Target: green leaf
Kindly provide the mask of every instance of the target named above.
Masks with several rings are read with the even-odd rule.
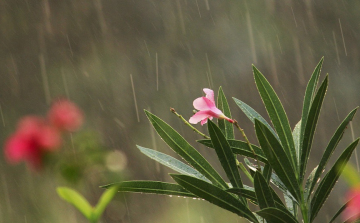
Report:
[[[359,174],[357,170],[354,166],[349,163],[344,168],[342,173],[342,177],[347,183],[350,187],[358,187],[356,186],[360,185],[360,178]]]
[[[255,119],[259,120],[261,122],[269,128],[270,130],[279,141],[280,141],[277,134],[265,119],[257,112],[251,107],[244,102],[238,99],[233,97],[233,99],[238,106],[250,120],[251,122],[255,123]]]
[[[57,190],[58,195],[63,199],[74,206],[75,207],[89,220],[92,220],[93,208],[83,196],[76,191],[72,189],[65,187],[58,187]]]
[[[342,206],[335,214],[329,222],[330,223],[334,222],[339,215],[342,214],[342,213],[346,208],[348,205],[354,198],[351,199]]]
[[[317,93],[311,105],[307,120],[305,127],[304,134],[301,138],[300,145],[300,182],[302,182],[302,180],[306,171],[307,162],[308,160],[312,144],[313,138],[315,132],[318,119],[322,105],[326,92],[328,85],[328,76],[326,76]]]
[[[355,109],[351,111],[339,126],[332,137],[327,146],[325,150],[321,159],[314,177],[314,179],[311,184],[308,195],[310,195],[312,192],[316,184],[324,170],[331,156],[342,138],[343,135],[349,123],[353,118],[358,108],[355,108]],[[306,198],[308,199],[311,197],[309,196]]]
[[[290,197],[285,194],[284,193],[284,198],[287,211],[289,211],[292,216],[293,214],[294,218],[297,218],[297,211],[298,207],[296,202]]]
[[[254,158],[254,159],[257,158],[260,161],[264,163],[268,163],[264,153],[263,153],[262,149],[255,145],[251,144],[252,147],[257,156],[258,157],[255,157],[249,146],[246,142],[237,140],[227,140],[234,154],[242,155],[247,157]],[[206,139],[202,140],[198,140],[196,141],[210,148],[214,148],[214,147],[210,139]]]
[[[150,149],[142,147],[137,145],[138,149],[144,154],[154,160],[178,172],[182,174],[189,175],[211,183],[208,179],[204,177],[201,173],[191,167],[180,161],[170,156],[160,152]]]
[[[305,129],[308,118],[309,111],[315,94],[315,92],[319,78],[320,72],[322,67],[323,61],[323,56],[320,61],[316,67],[307,85],[306,89],[303,103],[302,118],[300,134],[300,142],[303,142]]]
[[[118,187],[116,186],[112,186],[102,194],[98,203],[94,209],[93,219],[96,221],[100,218],[105,209],[110,202],[118,191]]]
[[[101,188],[108,188],[113,186],[117,186],[118,188],[118,192],[128,192],[143,193],[152,194],[169,195],[189,197],[196,197],[195,195],[187,191],[182,187],[176,184],[169,183],[156,181],[124,181],[122,182],[109,184],[107,185],[101,186]]]
[[[269,184],[271,177],[272,172],[272,168],[269,164],[265,164],[263,172],[263,174],[265,178],[267,183]]]
[[[228,185],[226,183],[216,171],[202,155],[194,148],[177,132],[170,126],[162,120],[156,116],[149,112],[145,110],[146,114],[154,128],[160,136],[169,146],[172,149],[192,166],[202,174],[213,183],[222,187],[223,188],[228,188]]]
[[[263,209],[269,207],[275,207],[275,202],[268,184],[265,179],[260,172],[256,171],[255,173],[254,180],[254,186],[257,199],[260,209]]]
[[[317,173],[318,166],[314,168],[308,177],[305,184],[304,195],[305,199],[306,199],[311,196],[310,192],[310,188],[313,183],[315,175],[316,171]]]
[[[267,220],[265,221],[276,223],[298,223],[298,221],[290,214],[280,209],[275,208],[273,207],[269,207],[256,212],[254,212]]]
[[[230,189],[226,189],[226,191],[243,197],[248,199],[253,203],[256,205],[258,205],[257,199],[256,196],[254,189],[254,188],[249,189],[243,188],[228,188]]]
[[[274,90],[264,76],[260,72],[257,68],[253,66],[253,69],[256,85],[270,118],[279,137],[281,144],[284,149],[287,159],[290,160],[290,164],[294,171],[298,169],[298,163],[296,159],[296,154],[295,147],[289,122],[284,109],[279,99]],[[297,170],[294,176],[297,178]]]
[[[333,167],[330,170],[325,176],[323,180],[320,183],[311,201],[311,209],[310,218],[311,222],[313,221],[316,216],[329,195],[334,186],[338,180],[338,179],[341,174],[343,169],[347,163],[356,147],[360,139],[356,139],[355,141],[348,146],[335,163]]]
[[[242,188],[243,186],[239,172],[237,168],[236,161],[236,159],[232,152],[231,148],[226,139],[220,128],[216,126],[213,122],[209,120],[208,123],[208,130],[217,155],[220,162],[225,172],[233,187],[235,187]]]
[[[224,115],[231,119],[232,118],[231,115],[230,109],[226,98],[224,93],[222,89],[222,87],[220,87],[218,92],[217,105],[218,109],[219,109],[222,111]],[[228,140],[229,139],[234,139],[234,133],[233,124],[223,119],[218,119],[218,123],[219,127],[222,131]]]
[[[201,180],[185,175],[170,174],[171,176],[177,183],[190,192],[205,200],[218,206],[224,209],[232,212],[253,222],[259,223],[258,221],[252,212],[241,202],[233,196],[222,189],[218,187]]]
[[[301,123],[301,119],[295,126],[295,127],[292,133],[294,141],[295,146],[296,156],[299,163],[300,161],[300,154],[299,156],[300,152],[300,137]]]
[[[281,145],[275,137],[267,127],[259,121],[255,120],[255,124],[256,134],[259,142],[264,153],[265,153],[269,163],[280,179],[292,195],[298,200],[300,199],[300,195],[299,186],[297,183],[295,172],[284,150]]]

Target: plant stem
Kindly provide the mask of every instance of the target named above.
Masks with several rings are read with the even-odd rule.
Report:
[[[251,182],[254,183],[254,179],[253,178],[249,172],[243,164],[241,163],[236,159],[236,163],[239,169],[241,169]]]
[[[309,223],[309,218],[308,214],[307,203],[304,197],[304,195],[302,187],[301,188],[301,192],[300,190],[301,196],[301,200],[300,207],[302,215],[303,221],[305,223]]]
[[[241,128],[236,120],[234,120],[233,124],[236,126],[241,133],[248,145],[253,154],[255,159],[257,162],[257,167],[258,165],[257,169],[260,173],[261,172],[261,168],[260,163],[257,157],[257,155],[253,149],[250,142],[247,137],[243,129]]]
[[[205,135],[205,134],[201,132],[194,127],[186,120],[179,114],[176,112],[174,108],[170,108],[170,111],[180,118],[182,121],[194,131],[203,137],[207,139],[210,139],[210,137]]]

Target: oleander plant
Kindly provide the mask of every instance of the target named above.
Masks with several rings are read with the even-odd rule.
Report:
[[[237,121],[232,119],[227,99],[221,87],[218,92],[217,103],[214,99],[214,92],[210,89],[204,88],[206,96],[195,99],[193,105],[198,111],[187,121],[173,109],[170,110],[181,119],[193,130],[204,138],[196,142],[214,149],[228,179],[223,178],[205,158],[175,130],[163,120],[150,112],[145,110],[147,117],[158,134],[171,149],[183,158],[184,162],[152,149],[136,146],[143,154],[177,172],[169,174],[176,183],[152,181],[127,181],[101,186],[105,188],[116,186],[119,192],[134,192],[177,196],[203,199],[252,222],[295,223],[299,222],[310,223],[315,220],[358,144],[359,138],[352,142],[345,148],[332,166],[330,170],[324,173],[327,164],[343,135],[349,123],[355,115],[357,108],[351,111],[340,124],[328,143],[316,167],[307,175],[307,165],[321,109],[328,86],[327,74],[318,88],[318,83],[323,62],[322,58],[314,71],[307,85],[304,98],[301,118],[292,131],[284,109],[276,93],[265,77],[257,68],[253,66],[253,72],[257,88],[271,121],[272,125],[267,122],[261,115],[248,105],[239,99],[233,98],[235,103],[254,125],[258,142],[251,143]],[[336,212],[329,222],[334,222],[341,214],[345,222],[356,221],[360,216],[359,208],[349,212],[349,203],[354,207],[360,204],[359,196],[357,196],[357,202],[348,202]],[[208,134],[202,133],[192,125],[199,122],[203,125],[207,124]],[[244,140],[234,139],[234,129],[239,130]],[[243,175],[248,179],[249,185],[244,184]],[[244,157],[244,162],[239,162],[240,155]],[[210,120],[217,117],[217,123]]]

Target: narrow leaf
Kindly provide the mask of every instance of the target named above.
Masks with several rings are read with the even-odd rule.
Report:
[[[257,158],[260,161],[264,163],[268,163],[264,153],[263,153],[262,149],[255,145],[251,144],[251,146],[256,154],[257,156],[255,157],[249,146],[246,142],[238,140],[227,140],[231,148],[233,153],[236,154],[241,155],[252,158]],[[206,139],[202,140],[198,140],[196,141],[210,148],[214,148],[214,147],[210,139]]]
[[[299,169],[298,168],[298,163],[296,157],[295,147],[289,122],[284,109],[279,99],[274,90],[264,76],[260,72],[257,68],[253,66],[253,69],[256,85],[270,118],[278,135],[288,160],[290,160],[291,167],[295,170]],[[297,179],[297,172],[294,173]]]
[[[306,198],[310,197],[311,193],[310,195],[310,188],[313,183],[315,175],[316,171],[317,173],[318,166],[314,168],[308,177],[305,184],[304,195],[305,199]]]
[[[223,188],[228,188],[228,185],[226,183],[216,171],[202,155],[194,148],[177,132],[170,126],[162,120],[156,116],[149,112],[145,110],[146,114],[154,128],[160,136],[169,146],[172,149],[192,166],[202,174],[213,183],[222,187]]]
[[[308,194],[309,196],[312,192],[315,186],[326,166],[330,158],[340,141],[349,123],[353,118],[358,108],[356,108],[350,112],[337,129],[333,136],[332,137],[324,152],[319,164],[310,188]],[[306,197],[309,199],[310,197],[311,196]]]
[[[296,218],[297,218],[297,212],[298,206],[296,202],[291,198],[285,194],[284,193],[284,197],[286,208],[291,214],[292,215]]]
[[[351,199],[342,206],[335,214],[329,222],[330,223],[334,222],[338,216],[342,214],[342,213],[346,208],[348,205],[354,198]]]
[[[254,186],[257,199],[260,209],[263,209],[269,207],[275,207],[274,199],[272,195],[271,191],[265,179],[262,175],[262,174],[257,171],[256,172],[254,178]]]
[[[294,141],[295,146],[296,156],[299,163],[300,161],[300,154],[299,156],[300,152],[300,138],[301,122],[302,124],[301,119],[295,126],[295,127],[292,133]]]
[[[264,153],[265,153],[269,163],[277,174],[280,179],[284,184],[291,194],[299,201],[300,195],[299,188],[296,177],[295,172],[284,150],[280,144],[275,137],[267,127],[260,122],[256,120],[255,123],[256,134],[259,142]]]
[[[118,191],[118,187],[116,186],[112,186],[114,187],[111,187],[103,193],[99,200],[99,201],[94,210],[93,218],[94,220],[98,220],[101,216],[107,206],[113,198]]]
[[[271,177],[272,172],[272,168],[269,164],[265,164],[263,172],[263,174],[267,183],[269,184]]]
[[[311,105],[303,136],[301,136],[302,140],[300,143],[300,182],[302,182],[302,180],[306,171],[307,162],[308,160],[312,144],[313,138],[316,128],[320,112],[322,105],[326,92],[328,85],[328,76],[326,76],[317,93]]]
[[[246,206],[233,196],[222,189],[218,187],[201,180],[186,175],[182,175],[170,174],[173,179],[180,185],[190,192],[207,201],[216,205],[224,209],[232,212],[253,222],[259,223],[258,221],[252,212]]]
[[[177,196],[192,197],[196,197],[195,195],[189,192],[182,187],[177,184],[155,181],[124,181],[122,182],[109,184],[107,185],[101,186],[101,188],[109,188],[113,186],[117,186],[118,188],[118,192],[124,192],[145,193],[150,194],[171,195]]]
[[[213,122],[209,120],[208,123],[208,130],[217,155],[220,162],[226,174],[232,185],[232,187],[235,187],[242,188],[243,186],[240,175],[236,163],[236,159],[232,152],[231,148],[226,139],[220,128],[216,126]]]
[[[250,120],[253,123],[255,123],[255,119],[259,120],[261,122],[269,128],[270,130],[274,135],[280,141],[277,134],[265,119],[257,112],[251,107],[244,102],[238,99],[233,97],[233,99],[237,105],[244,113]]]
[[[356,147],[360,139],[356,139],[355,141],[348,146],[335,163],[333,167],[330,170],[325,176],[323,180],[320,183],[311,201],[311,211],[310,218],[311,222],[313,221],[316,216],[329,195],[334,186],[338,180],[338,179],[341,174],[343,169],[347,163]]]
[[[150,149],[142,147],[137,145],[138,149],[144,154],[154,160],[178,172],[182,174],[189,175],[211,183],[208,179],[204,177],[201,173],[191,167],[180,161],[170,156],[160,152]]]
[[[248,199],[253,203],[257,205],[259,205],[258,204],[257,200],[256,195],[253,187],[251,191],[251,189],[239,188],[230,188],[226,190],[226,191],[243,197]]]
[[[93,208],[83,196],[76,191],[72,189],[65,187],[58,187],[57,190],[58,195],[63,199],[74,206],[75,207],[88,219],[90,220],[92,218]]]
[[[226,98],[224,93],[222,89],[222,87],[220,87],[218,93],[217,103],[217,107],[224,113],[224,115],[231,119],[232,118],[231,115],[230,109]],[[233,124],[223,119],[218,119],[218,123],[219,127],[223,132],[227,139],[234,139],[234,133]]]
[[[265,221],[276,223],[298,223],[298,221],[290,214],[280,209],[275,208],[273,207],[269,207],[256,212],[254,212],[267,220]]]
[[[308,116],[310,109],[315,93],[315,92],[319,78],[324,58],[321,58],[320,62],[319,62],[314,71],[307,85],[306,89],[303,103],[302,118],[300,134],[300,142],[303,142],[305,129],[308,118]]]

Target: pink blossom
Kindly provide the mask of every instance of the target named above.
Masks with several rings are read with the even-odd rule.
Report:
[[[212,120],[214,117],[220,119],[224,119],[232,123],[235,121],[225,116],[222,111],[217,108],[215,104],[214,95],[214,94],[213,90],[204,87],[203,91],[204,91],[206,95],[205,97],[201,97],[194,100],[193,105],[195,109],[200,110],[190,118],[189,122],[192,124],[196,124],[201,121],[201,125],[202,125],[206,124],[208,119]]]
[[[5,144],[5,155],[9,163],[17,163],[23,160],[28,162],[33,168],[38,169],[41,167],[42,161],[42,157],[45,152],[54,150],[58,148],[61,143],[61,139],[59,131],[55,128],[49,125],[45,120],[40,117],[34,116],[26,116],[19,121],[18,127],[15,133],[9,138]]]
[[[343,219],[347,222],[352,222],[356,220],[360,219],[360,186],[359,186],[352,188],[349,192],[347,196],[348,200],[350,200],[346,208],[343,212]]]
[[[82,125],[83,121],[83,114],[81,110],[73,103],[70,101],[66,99],[60,99],[53,104],[48,114],[48,117],[51,124],[56,127],[60,130],[70,131],[74,131],[76,130]]]

